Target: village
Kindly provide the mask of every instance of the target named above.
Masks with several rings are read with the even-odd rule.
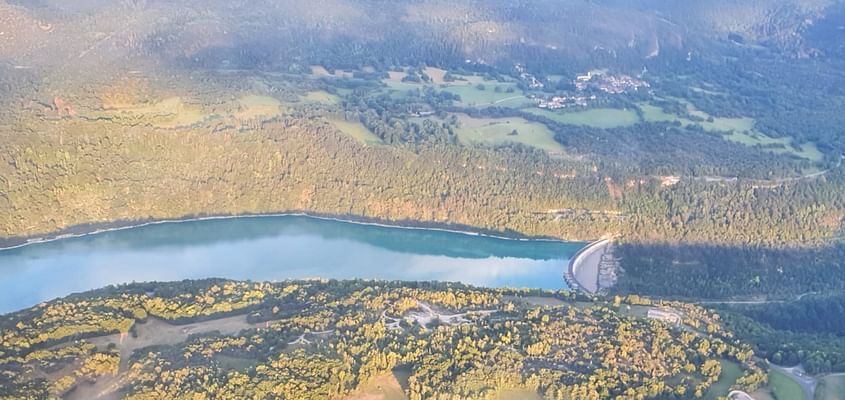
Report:
[[[538,108],[550,110],[555,110],[569,108],[587,108],[591,103],[599,98],[596,92],[601,92],[607,95],[616,95],[640,91],[651,87],[649,83],[641,78],[623,74],[615,75],[603,70],[593,70],[583,74],[577,75],[573,82],[574,92],[557,94],[548,97],[536,96],[530,97],[536,101]],[[518,66],[517,70],[520,71],[520,77],[531,89],[542,89],[546,86],[534,76],[526,72]]]

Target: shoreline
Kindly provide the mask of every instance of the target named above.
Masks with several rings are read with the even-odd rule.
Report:
[[[566,271],[564,274],[564,279],[569,286],[573,289],[591,295],[597,294],[602,288],[598,285],[599,273],[599,263],[592,263],[591,280],[595,286],[595,290],[591,290],[585,283],[578,279],[578,272],[586,261],[585,259],[591,256],[597,251],[602,251],[613,242],[609,239],[600,239],[589,244],[577,252],[570,260]],[[592,277],[594,271],[595,278]]]
[[[158,225],[219,220],[257,218],[302,217],[344,223],[387,228],[436,231],[483,237],[502,240],[562,242],[573,243],[586,243],[588,249],[594,242],[579,240],[569,240],[546,236],[530,236],[515,232],[499,232],[470,226],[444,223],[408,220],[394,221],[386,221],[380,219],[349,215],[340,215],[298,212],[282,212],[280,213],[269,213],[226,215],[190,216],[181,218],[154,220],[136,220],[132,221],[122,220],[108,222],[77,225],[57,231],[51,234],[36,236],[16,236],[4,238],[0,238],[0,252],[22,248],[33,245],[48,243],[63,240]]]

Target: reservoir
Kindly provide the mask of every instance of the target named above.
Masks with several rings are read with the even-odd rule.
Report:
[[[566,288],[563,277],[569,258],[586,244],[539,240],[513,240],[438,230],[389,227],[297,216],[270,216],[202,220],[161,223],[36,244],[0,251],[0,314],[32,306],[43,301],[113,284],[148,281],[169,281],[215,277],[242,280],[267,281],[310,278],[405,280],[410,281],[457,281],[477,286],[556,289]]]

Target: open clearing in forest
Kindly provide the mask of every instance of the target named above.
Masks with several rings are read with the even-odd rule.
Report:
[[[342,398],[344,400],[408,400],[405,391],[408,386],[408,380],[410,377],[410,371],[399,368],[390,373],[381,374],[374,377],[362,388],[356,392]]]
[[[554,133],[542,124],[528,121],[522,118],[515,117],[511,118],[473,118],[463,114],[458,114],[461,126],[455,130],[461,142],[468,144],[474,143],[481,144],[498,145],[508,143],[519,143],[546,151],[550,153],[559,154],[564,152],[563,146],[554,139]],[[516,131],[516,136],[512,133]]]
[[[637,114],[632,110],[625,109],[603,108],[590,109],[582,111],[555,111],[536,108],[527,108],[522,111],[548,118],[559,123],[573,125],[582,125],[597,128],[606,129],[630,126],[640,122]]]
[[[710,132],[731,132],[722,138],[748,146],[760,145],[767,151],[779,154],[791,154],[815,162],[821,161],[824,157],[815,144],[805,143],[797,148],[793,146],[793,139],[789,137],[772,138],[755,129],[755,119],[746,117],[732,118],[712,117],[708,114],[695,108],[692,104],[684,100],[674,99],[686,104],[687,111],[690,115],[703,119],[703,121],[696,121],[665,111],[659,107],[645,102],[636,104],[642,111],[644,120],[648,122],[678,122],[684,125],[697,125]]]
[[[820,379],[819,384],[816,389],[815,400],[845,400],[845,374],[833,374]]]
[[[247,322],[246,315],[241,315],[182,325],[174,325],[151,316],[145,323],[135,323],[136,336],[125,334],[115,334],[96,337],[87,340],[102,350],[113,344],[120,354],[120,365],[119,370],[121,374],[127,370],[130,357],[136,350],[158,345],[170,345],[183,342],[191,335],[218,331],[222,334],[227,335],[238,334],[241,330],[256,328],[264,325],[254,325]],[[68,394],[66,398],[83,400],[116,398],[116,393],[119,388],[119,381],[120,375],[99,377],[93,384],[81,382],[77,388]]]
[[[423,71],[432,78],[431,83],[402,82],[402,79],[408,75],[406,72],[392,71],[387,72],[389,76],[384,81],[388,88],[388,93],[401,96],[412,90],[421,89],[427,86],[431,87],[460,96],[458,104],[466,107],[491,106],[519,108],[532,103],[517,86],[516,81],[508,81],[502,82],[491,80],[487,80],[480,76],[460,75],[455,74],[456,81],[446,83],[443,79],[446,73],[445,69],[427,68]]]
[[[353,78],[353,73],[348,71],[340,70],[335,70],[334,73],[329,72],[325,67],[318,65],[313,65],[309,68],[311,69],[311,74],[320,77],[330,77],[349,78]]]
[[[726,360],[720,360],[721,368],[721,372],[718,379],[710,388],[707,392],[704,398],[714,400],[727,395],[730,391],[731,386],[743,375],[743,371],[739,364]]]
[[[333,94],[323,91],[312,91],[300,96],[301,101],[308,103],[319,103],[333,105],[339,103],[339,97]]]
[[[273,117],[281,114],[283,110],[281,102],[274,98],[268,96],[248,95],[240,98],[238,102],[240,106],[240,110],[234,116],[239,119],[246,120],[267,117]]]
[[[518,108],[530,103],[530,100],[517,88],[516,83],[512,82],[485,81],[477,83],[472,83],[472,81],[456,81],[441,89],[441,90],[460,96],[460,105],[472,107],[477,106],[492,106]]]
[[[768,388],[772,395],[777,400],[797,400],[804,399],[804,392],[799,384],[782,372],[781,372],[773,368],[769,372],[769,379]]]
[[[524,389],[510,389],[504,390],[498,392],[494,398],[494,400],[542,400],[542,397],[538,395],[535,391]]]
[[[162,128],[170,129],[193,126],[216,116],[206,112],[196,105],[190,104],[180,97],[169,97],[154,103],[131,105],[125,105],[121,107],[114,107],[102,112],[97,112],[87,116],[91,118],[111,118],[117,121],[126,120],[133,124],[139,123],[145,123]]]
[[[360,122],[354,122],[338,119],[331,119],[330,123],[344,133],[354,138],[364,144],[371,145],[383,144],[383,141]]]

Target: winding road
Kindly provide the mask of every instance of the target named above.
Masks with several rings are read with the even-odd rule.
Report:
[[[815,400],[815,392],[818,382],[816,378],[806,373],[800,365],[788,368],[769,363],[769,367],[780,372],[781,372],[800,385],[804,393],[805,400]]]

